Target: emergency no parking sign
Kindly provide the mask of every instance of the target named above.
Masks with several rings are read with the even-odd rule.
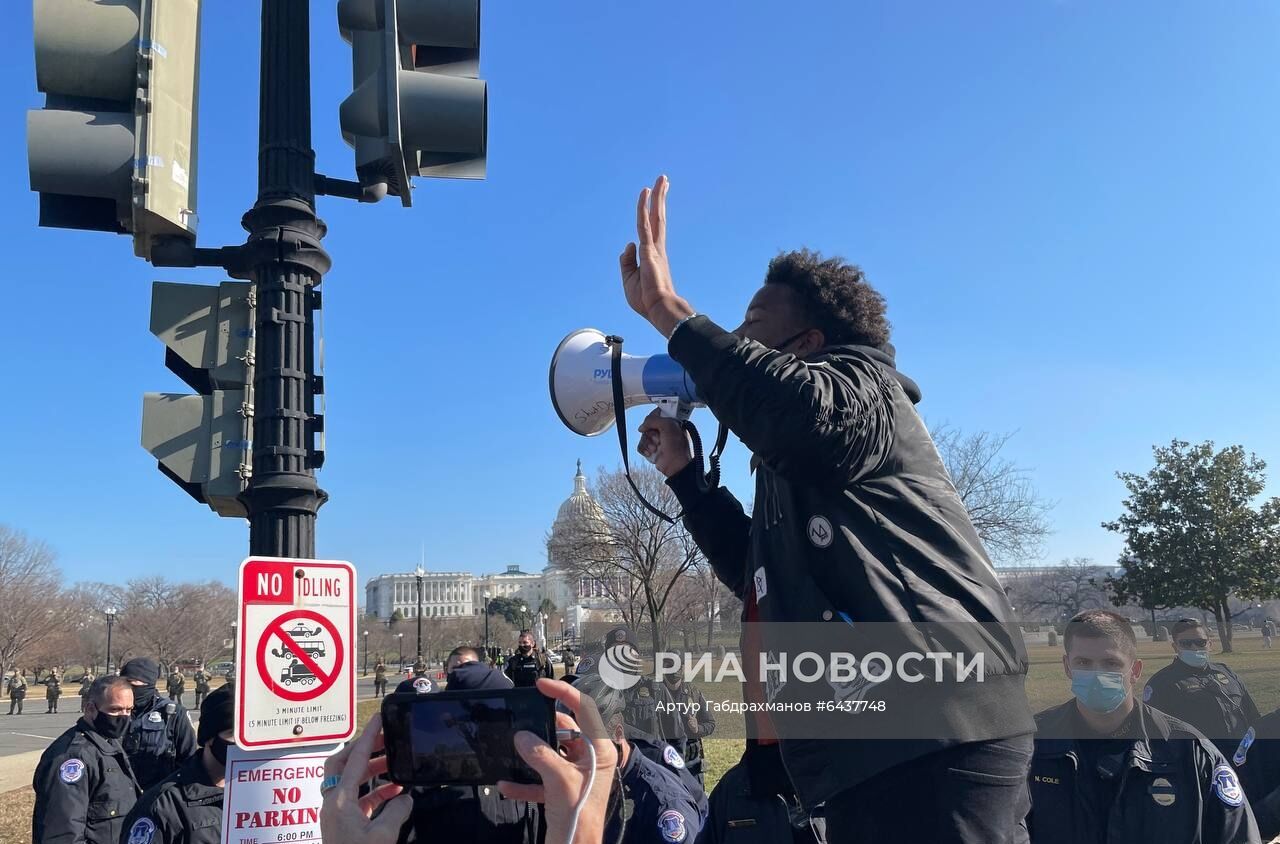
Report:
[[[239,583],[239,617],[237,647],[238,688],[236,742],[242,748],[293,746],[344,741],[355,733],[354,641],[355,571],[349,562],[272,558],[249,558],[241,564]]]

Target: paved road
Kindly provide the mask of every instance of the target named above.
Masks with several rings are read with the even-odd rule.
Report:
[[[24,702],[24,714],[8,716],[8,699],[0,700],[0,758],[43,749],[76,721],[79,716],[79,695],[62,696],[58,714],[45,714],[46,702],[42,694],[39,698],[29,695]],[[357,677],[357,696],[360,701],[373,697],[373,679],[371,673],[368,678]],[[194,693],[188,690],[182,699],[189,708],[194,705]],[[191,710],[192,723],[198,723],[198,711]],[[389,684],[394,688],[393,678],[388,677]]]

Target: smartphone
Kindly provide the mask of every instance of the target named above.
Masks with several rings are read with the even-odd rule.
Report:
[[[500,780],[538,784],[541,778],[516,754],[513,734],[524,729],[556,747],[555,702],[532,687],[514,689],[449,691],[427,694],[405,693],[388,695],[381,708],[389,777],[395,783],[408,786],[443,785],[491,785]]]

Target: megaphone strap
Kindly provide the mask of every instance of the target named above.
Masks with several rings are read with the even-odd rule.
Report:
[[[621,367],[621,358],[624,339],[617,335],[609,335],[604,339],[611,349],[611,381],[615,419],[615,425],[618,435],[626,479],[640,502],[651,512],[666,522],[673,524],[676,520],[650,503],[636,485],[631,475],[629,464],[629,453],[625,417],[625,405]]]

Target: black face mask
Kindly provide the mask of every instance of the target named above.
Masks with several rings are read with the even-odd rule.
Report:
[[[794,334],[773,348],[781,352],[786,349],[786,347],[809,332],[812,329],[805,329],[795,334]]]
[[[521,652],[526,654],[532,651],[532,647],[527,645],[520,645],[518,649]]]
[[[153,686],[133,686],[134,700],[133,710],[137,711],[142,711],[148,709],[153,703],[156,697],[156,688]]]
[[[217,762],[225,767],[228,748],[231,744],[223,740],[219,737],[215,737],[209,746],[211,753]]]
[[[95,730],[101,735],[109,739],[120,739],[126,732],[130,723],[130,715],[111,716],[99,710],[92,722]]]

